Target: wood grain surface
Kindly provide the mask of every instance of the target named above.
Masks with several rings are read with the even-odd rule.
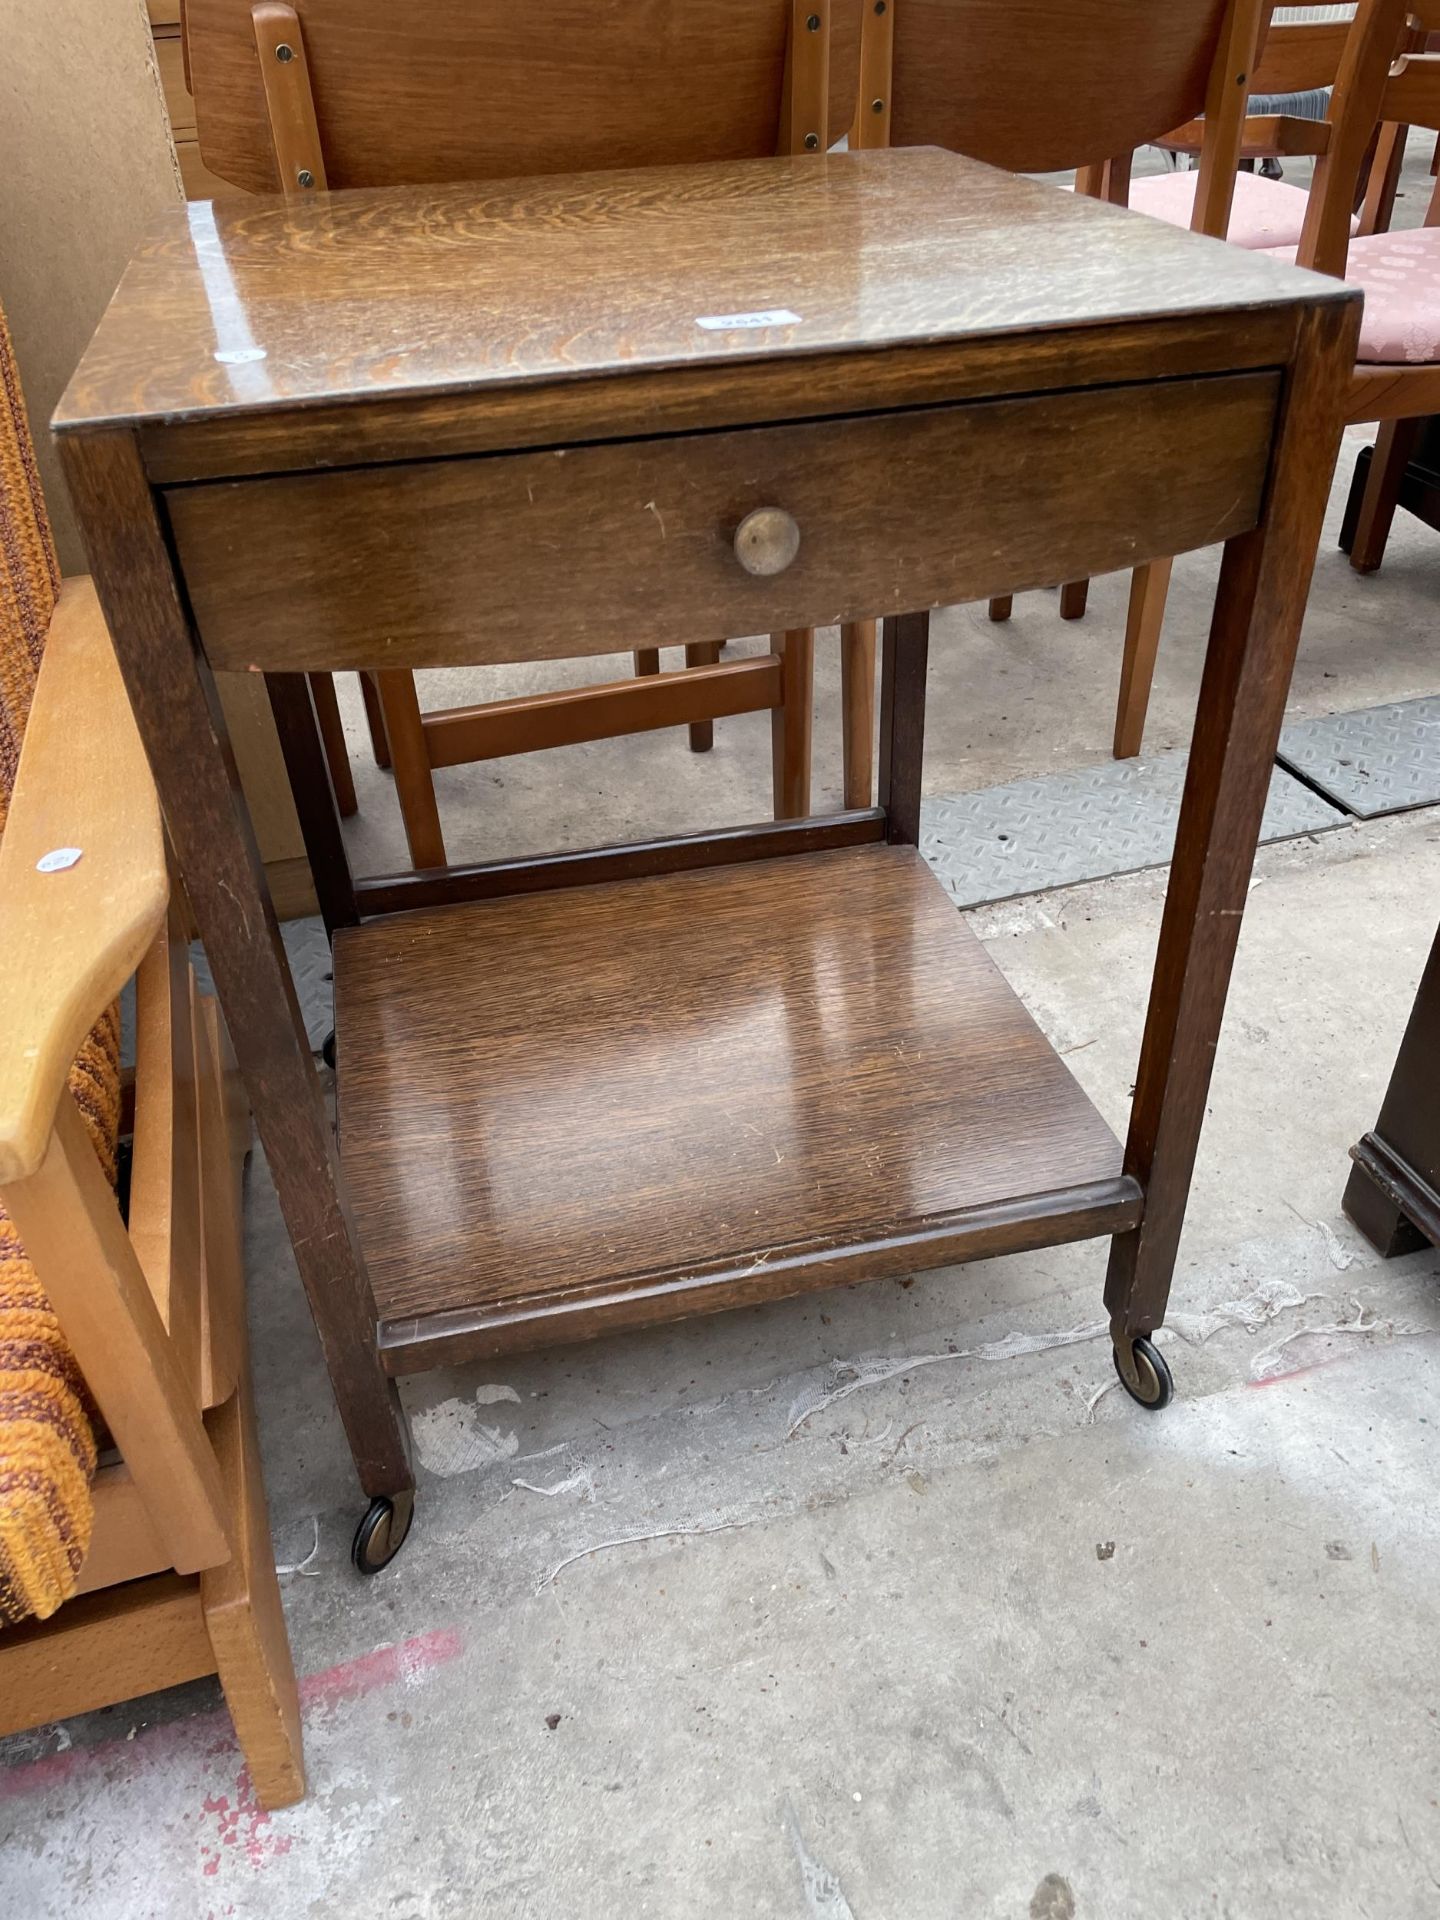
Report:
[[[464,185],[319,195],[301,202],[227,200],[175,209],[139,248],[56,413],[55,426],[154,420],[476,390],[579,381],[589,404],[598,376],[695,367],[717,369],[833,353],[942,342],[1225,312],[1241,334],[1249,310],[1345,294],[1336,286],[1269,259],[944,152],[909,149]],[[698,319],[758,311],[793,311],[795,323],[733,330],[701,328]]]
[[[912,848],[874,846],[386,919],[338,934],[335,944],[341,1152],[389,1345],[423,1335],[403,1323],[449,1312],[554,1310],[606,1290],[647,1293],[649,1318],[697,1310],[686,1284],[718,1269],[748,1268],[764,1294],[806,1286],[805,1261],[960,1223],[967,1214],[1014,1201],[1019,1216],[1059,1190],[1088,1189],[1113,1208],[1121,1154],[1113,1137]]]
[[[891,138],[894,145],[944,145],[1016,171],[1050,171],[1108,159],[1156,138],[1200,112],[1231,0],[1070,0],[1060,7],[1028,0],[894,0]]]
[[[216,1665],[201,1609],[198,1581],[171,1574],[156,1580],[137,1581],[79,1597],[46,1622],[29,1622],[6,1630],[0,1647],[0,1737],[173,1686],[214,1672]]]
[[[637,632],[675,628],[700,636],[780,631],[979,599],[992,592],[1045,585],[1222,540],[1257,519],[1279,381],[1267,373],[1222,380],[1160,383],[740,432],[169,489],[165,503],[203,642],[212,666],[244,669],[402,668],[572,656],[621,650]],[[747,574],[734,553],[735,528],[758,507],[784,507],[801,529],[797,560],[773,577]],[[1184,445],[1188,458],[1155,485],[1155,449]]]
[[[93,584],[83,577],[64,584],[50,625],[0,854],[0,911],[7,934],[0,944],[0,1027],[6,1043],[0,1054],[0,1178],[17,1180],[37,1169],[47,1149],[51,1122],[80,1044],[143,958],[165,916],[170,890],[159,805]]]
[[[683,5],[619,6],[612,0],[526,0],[523,6],[407,0],[400,20],[393,0],[296,0],[330,185],[437,181],[728,158],[777,150],[791,0],[685,0]],[[186,25],[202,157],[214,173],[256,193],[276,192],[281,184],[266,122],[249,0],[188,0]],[[831,139],[846,132],[854,108],[861,0],[831,0]]]

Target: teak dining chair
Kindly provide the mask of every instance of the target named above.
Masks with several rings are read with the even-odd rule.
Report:
[[[1347,512],[1347,525],[1341,541],[1356,572],[1371,573],[1380,567],[1408,469],[1419,446],[1424,418],[1391,418],[1381,422],[1367,472],[1354,513]],[[1409,0],[1410,24],[1406,50],[1420,54],[1440,46],[1440,5],[1434,0]],[[1381,129],[1380,155],[1389,155],[1389,177],[1397,176],[1409,127],[1388,120]],[[1437,178],[1425,220],[1427,228],[1440,224],[1440,182]],[[1389,220],[1371,224],[1367,218],[1358,229],[1362,235],[1385,229]],[[1431,174],[1440,171],[1432,160]]]
[[[0,1434],[0,1622],[0,1723],[0,1736],[218,1672],[257,1796],[273,1809],[304,1794],[299,1708],[268,1526],[248,1373],[241,1244],[241,1170],[249,1144],[249,1114],[214,998],[198,993],[188,956],[188,915],[173,896],[157,796],[92,583],[59,578],[19,414],[0,321],[0,920]],[[136,975],[135,1065],[128,1123],[121,1116],[117,994]],[[126,1212],[111,1182],[117,1142],[127,1132],[132,1144]],[[18,773],[3,808],[23,721]]]
[[[1337,9],[1335,19],[1290,18],[1298,10],[1281,4],[1270,22],[1248,86],[1247,114],[1241,148],[1243,161],[1318,155],[1327,145],[1326,114],[1309,119],[1290,113],[1257,113],[1258,100],[1330,93],[1339,72],[1352,25],[1347,10]],[[1299,244],[1309,193],[1292,182],[1242,170],[1237,176],[1229,224],[1224,237],[1238,245],[1260,249]],[[1197,173],[1177,170],[1132,180],[1126,202],[1131,208],[1185,227],[1191,224]],[[1203,119],[1176,129],[1156,144],[1175,154],[1202,156],[1209,125]]]
[[[1318,125],[1320,147],[1299,247],[1266,250],[1360,286],[1366,294],[1358,361],[1344,408],[1344,424],[1408,422],[1440,409],[1440,187],[1432,197],[1425,226],[1415,231],[1352,233],[1353,212],[1366,164],[1376,147],[1377,127],[1440,127],[1440,54],[1395,53],[1411,33],[1428,30],[1439,10],[1431,0],[1417,11],[1412,0],[1360,0],[1337,75],[1329,120]],[[1140,750],[1172,565],[1165,559],[1137,570],[1132,586],[1115,740],[1115,757],[1130,757]],[[1371,472],[1375,487],[1362,508],[1355,542],[1362,544],[1383,507],[1384,457]]]
[[[187,0],[184,39],[201,151],[210,171],[248,190],[303,195],[319,190],[491,179],[780,154],[819,154],[848,127],[853,109],[859,0],[707,0],[638,9],[610,1],[532,0],[523,7],[455,4],[448,0],[294,0]],[[716,717],[771,711],[775,817],[801,817],[809,812],[814,634],[778,634],[765,656],[722,662],[720,637],[687,642],[685,671],[661,674],[658,648],[636,649],[636,679],[438,712],[421,712],[413,674],[403,668],[361,676],[377,756],[392,764],[411,857],[417,869],[444,867],[447,854],[432,775],[447,766],[689,723],[692,748],[709,748]],[[843,637],[846,805],[867,805],[871,796],[875,655],[873,626]],[[316,701],[342,813],[353,792],[332,682],[316,676]],[[727,318],[746,326],[720,275],[703,327]],[[753,563],[758,571],[775,562],[757,527]]]
[[[1273,113],[1258,116],[1249,110],[1254,98],[1331,93],[1352,31],[1350,17],[1329,20],[1270,18],[1247,88],[1247,108],[1240,145],[1241,157],[1317,155],[1329,144],[1329,113],[1318,120]],[[1239,170],[1225,225],[1216,225],[1216,207],[1202,207],[1197,198],[1198,171],[1177,172],[1131,180],[1131,155],[1105,169],[1104,190],[1118,204],[1258,251],[1299,244],[1309,195],[1301,186]],[[1164,563],[1136,571],[1128,616],[1133,642],[1126,650],[1127,663],[1159,639],[1152,623],[1164,607],[1160,589]],[[1172,131],[1158,145],[1203,159],[1207,138],[1230,142],[1230,131],[1202,118]],[[1134,676],[1127,674],[1120,690],[1115,755],[1123,758],[1138,751],[1138,738],[1127,754],[1121,747],[1130,738],[1125,716],[1133,698]],[[1061,590],[1060,618],[1073,621],[1085,616],[1089,582],[1070,582]],[[1378,224],[1389,207],[1378,194],[1368,214]],[[991,609],[994,618],[1008,616],[1008,603]],[[1393,164],[1385,170],[1393,194]],[[1081,190],[1096,190],[1082,178]]]
[[[1191,216],[1183,223],[1211,236],[1226,231],[1234,196],[1245,100],[1257,46],[1273,0],[1215,0],[1209,11],[1219,57],[1205,60],[1194,51],[1190,10],[1158,8],[1140,0],[1080,0],[1068,9],[1063,39],[1067,60],[1054,88],[1022,84],[995,44],[995,7],[990,0],[872,0],[862,19],[861,99],[856,132],[859,146],[938,144],[1022,173],[1077,169],[1077,191],[1123,205],[1129,188],[1129,153],[1171,130],[1161,122],[1183,100],[1186,121],[1203,111],[1211,134],[1191,190]],[[1121,82],[1099,53],[1112,48],[1111,33],[1132,37],[1137,61]],[[1084,611],[1085,583],[1062,582],[1062,615],[1077,619]],[[1003,622],[1011,613],[1011,595],[991,599],[990,617]]]

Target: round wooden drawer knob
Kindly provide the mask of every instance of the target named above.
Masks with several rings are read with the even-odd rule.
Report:
[[[766,507],[753,510],[739,524],[734,537],[735,552],[741,566],[753,576],[775,576],[786,570],[796,558],[800,544],[800,529],[790,514],[779,508]]]

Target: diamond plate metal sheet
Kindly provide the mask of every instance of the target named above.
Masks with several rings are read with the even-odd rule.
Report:
[[[1320,789],[1332,800],[1363,819],[1440,802],[1440,697],[1428,697],[1293,723],[1282,731],[1279,752],[1280,762]]]
[[[317,1052],[334,1023],[331,955],[322,920],[316,916],[281,923],[282,937],[294,980],[310,1045]],[[205,991],[214,991],[203,948],[198,942],[190,949],[198,981]]]
[[[924,802],[920,849],[958,906],[970,907],[1166,864],[1173,848],[1187,755],[1179,753],[1091,767]],[[1275,841],[1342,826],[1347,816],[1278,768],[1273,776],[1261,839]]]

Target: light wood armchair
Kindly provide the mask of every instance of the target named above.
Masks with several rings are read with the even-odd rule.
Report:
[[[49,1618],[0,1630],[0,1735],[218,1672],[259,1800],[275,1809],[305,1793],[297,1694],[269,1535],[246,1361],[240,1183],[250,1119],[214,1001],[198,993],[188,958],[187,917],[173,897],[157,800],[93,587],[84,579],[64,585],[52,619],[0,855],[0,1192],[103,1419],[91,1541],[75,1594]],[[101,1168],[66,1078],[90,1026],[132,975],[138,976],[133,1156],[128,1223]]]

